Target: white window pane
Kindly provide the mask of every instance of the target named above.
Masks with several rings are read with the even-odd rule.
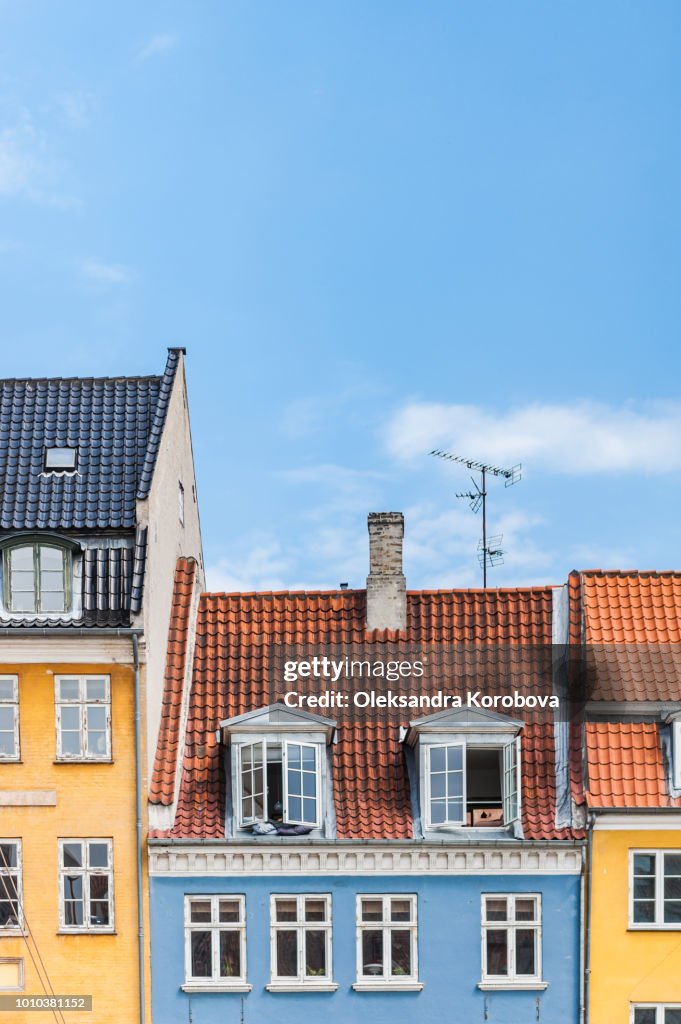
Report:
[[[47,447],[45,450],[45,469],[74,469],[76,465],[76,459],[77,449],[66,447]]]
[[[75,842],[63,843],[62,852],[62,863],[65,868],[83,866],[82,851],[82,844]]]
[[[362,900],[362,920],[368,922],[383,921],[383,901],[380,899],[374,900],[370,899]]]
[[[190,918],[191,922],[204,923],[211,923],[211,904],[210,900],[203,901],[192,900],[190,907]]]
[[[40,566],[44,573],[45,570],[58,572],[61,575],[63,569],[64,559],[64,553],[62,549],[46,546],[40,547]]]
[[[0,731],[0,756],[7,758],[16,756],[17,752],[15,735],[13,731]]]
[[[276,914],[276,920],[279,922],[289,922],[297,920],[297,901],[294,899],[288,899],[284,898],[275,900]]]
[[[664,1012],[664,1024],[681,1024],[681,1008],[667,1008]]]
[[[91,842],[88,845],[88,855],[89,865],[94,868],[103,868],[108,867],[109,861],[109,843]]]
[[[636,1008],[634,1012],[634,1024],[656,1024],[656,1012],[655,1008]]]
[[[452,746],[447,748],[447,768],[448,772],[457,771],[462,771],[463,767],[463,750],[461,746]]]
[[[19,570],[29,571],[32,576],[34,567],[33,554],[33,546],[24,546],[12,548],[10,562],[12,571]]]
[[[79,731],[80,727],[81,717],[80,708],[76,706],[63,706],[60,713],[62,730],[73,731]]]
[[[430,754],[430,766],[432,772],[444,772],[446,769],[446,750],[442,747],[432,747]]]
[[[219,948],[219,973],[221,977],[241,977],[241,940],[239,932],[236,930],[222,931],[219,934],[220,943]]]
[[[59,680],[59,699],[62,701],[77,701],[80,697],[80,683],[78,679],[67,678]]]
[[[326,959],[326,932],[321,930],[315,930],[311,929],[305,931],[305,974],[309,977],[321,977],[325,976],[327,972]]]
[[[219,900],[219,921],[225,923],[238,923],[241,919],[241,905],[239,900]]]
[[[411,932],[407,930],[392,929],[391,934],[391,976],[408,976],[412,974],[411,957]]]
[[[16,700],[16,685],[15,680],[6,678],[4,679],[0,679],[0,701],[7,701],[11,702]]]
[[[17,865],[17,843],[0,843],[0,869],[15,868]]]
[[[384,968],[383,957],[384,953],[383,940],[383,930],[366,929],[362,931],[362,975],[372,977],[383,975]]]
[[[515,934],[515,968],[517,976],[536,976],[536,931],[533,929],[527,929],[517,928]]]
[[[486,941],[487,969],[488,976],[504,976],[508,974],[508,934],[506,929],[487,929],[485,937]]]
[[[90,879],[89,891],[90,901],[89,914],[90,912],[90,924],[94,926],[106,927],[110,924],[109,909],[109,880],[107,875],[92,875]]]
[[[61,745],[61,754],[64,756],[79,756],[82,752],[81,739],[80,732],[62,730],[60,737]]]
[[[516,921],[534,921],[536,918],[536,900],[532,898],[516,898],[515,905],[515,917]]]
[[[486,899],[486,916],[488,921],[506,921],[508,912],[507,907],[507,899],[503,897],[497,898],[491,897]]]
[[[15,706],[0,706],[0,731],[8,731],[13,732],[15,715]]]
[[[326,916],[327,904],[325,900],[321,899],[314,899],[310,898],[305,900],[305,920],[313,922],[326,921]]]
[[[190,940],[191,946],[191,968],[192,976],[197,978],[204,977],[208,978],[212,976],[212,956],[211,931],[192,931]]]
[[[86,698],[88,701],[101,700],[106,700],[107,696],[107,681],[102,679],[86,679]]]

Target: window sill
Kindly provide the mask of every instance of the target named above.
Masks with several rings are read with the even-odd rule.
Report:
[[[79,764],[77,765],[87,764],[91,765],[114,764],[114,758],[56,758],[52,763],[56,765],[60,765]]]
[[[252,985],[245,982],[235,982],[231,984],[217,983],[213,984],[194,982],[186,983],[181,986],[181,991],[189,993],[246,993],[252,991]]]
[[[658,924],[658,925],[649,923],[641,924],[630,924],[626,930],[630,932],[676,932],[681,931],[681,922],[677,922],[672,924]]]
[[[500,981],[482,981],[478,983],[478,988],[483,991],[542,991],[548,988],[548,982],[537,980],[519,981],[507,980],[509,981],[502,980]]]
[[[78,936],[82,935],[91,936],[110,936],[118,934],[114,929],[70,929],[60,928],[56,933],[57,935],[72,936]]]
[[[5,938],[12,938],[17,937],[19,938],[26,937],[28,933],[22,928],[8,928],[0,929],[0,939]]]
[[[424,984],[417,981],[389,982],[379,980],[375,981],[370,981],[365,981],[357,982],[352,985],[353,990],[360,992],[370,992],[375,991],[386,992],[390,991],[403,992],[415,992],[420,991],[424,988]]]
[[[339,988],[338,984],[332,981],[321,981],[319,982],[274,982],[265,986],[266,990],[270,992],[287,993],[321,992],[334,992]]]

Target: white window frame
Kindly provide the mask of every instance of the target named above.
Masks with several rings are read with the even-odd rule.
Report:
[[[471,829],[479,827],[466,825],[467,807],[467,749],[491,749],[499,751],[501,756],[500,777],[504,822],[500,827],[508,828],[520,819],[521,811],[521,741],[519,736],[509,741],[483,743],[478,740],[468,741],[463,737],[454,737],[424,744],[421,761],[424,771],[424,824],[426,829],[436,831],[445,828],[458,828]],[[463,819],[433,823],[431,811],[431,750],[448,748],[461,748],[463,771],[462,780],[463,801],[462,808]],[[509,791],[506,786],[512,780],[515,787]]]
[[[0,752],[0,762],[19,762],[21,758],[20,747],[20,735],[19,726],[20,718],[19,699],[18,676],[14,675],[0,675],[0,682],[12,682],[13,694],[12,699],[0,699],[0,707],[12,708],[13,714],[14,753],[11,755],[5,755]]]
[[[269,991],[335,990],[337,986],[333,981],[332,946],[332,894],[307,892],[305,893],[276,893],[270,895],[270,984],[266,986]],[[276,940],[279,931],[295,931],[297,948],[297,976],[276,974],[277,956]],[[325,950],[326,974],[311,976],[306,974],[305,935],[307,931],[323,931],[325,935]],[[276,921],[276,905],[278,900],[296,901],[296,921]],[[305,903],[308,899],[325,903],[326,912],[324,921],[305,921]]]
[[[238,744],[236,762],[236,781],[238,813],[238,827],[243,828],[256,822],[266,820],[267,786],[267,745],[281,747],[282,757],[282,777],[283,819],[286,824],[301,825],[314,829],[321,828],[322,810],[322,756],[323,752],[321,744],[295,739],[284,739],[262,736]],[[289,749],[292,745],[313,750],[315,757],[315,773],[316,777],[315,796],[316,818],[313,823],[289,816],[288,764],[289,758]],[[263,753],[263,789],[264,815],[262,819],[245,816],[243,806],[242,782],[243,762],[243,750],[262,743]]]
[[[59,933],[92,934],[109,934],[115,932],[114,899],[114,877],[113,842],[112,838],[90,837],[76,837],[58,839],[58,883]],[[105,925],[92,924],[90,920],[90,906],[89,883],[90,877],[106,876],[108,880],[109,923]],[[66,924],[66,912],[64,894],[64,878],[68,875],[80,875],[83,879],[83,925]],[[85,854],[85,863],[80,867],[65,867],[63,861],[64,845],[77,843],[83,846]],[[108,852],[108,866],[105,868],[89,866],[89,844],[107,844]]]
[[[0,957],[0,965],[7,964],[15,964],[18,968],[19,982],[18,986],[4,986],[0,985],[0,992],[5,993],[16,993],[25,991],[25,982],[24,959],[20,957]]]
[[[542,976],[542,898],[539,892],[486,892],[481,894],[481,977],[480,988],[529,988],[534,989],[547,987]],[[487,931],[507,931],[508,973],[496,975],[489,973],[487,963]],[[516,973],[516,930],[532,930],[535,934],[535,973],[531,975]],[[519,921],[515,919],[515,905],[517,900],[535,900],[536,914],[534,921]],[[487,920],[487,900],[502,900],[507,900],[507,921]]]
[[[112,760],[111,686],[110,675],[89,675],[63,674],[55,676],[55,716],[56,738],[56,757],[57,761],[78,762],[106,762]],[[104,754],[87,754],[87,710],[91,707],[106,707],[105,722],[106,750]],[[62,711],[63,707],[70,708],[78,707],[79,711],[80,752],[76,754],[62,753]],[[62,700],[60,694],[60,685],[62,681],[77,681],[79,685],[79,700]],[[105,682],[105,697],[101,699],[87,699],[87,681]]]
[[[681,1010],[681,1003],[658,1003],[644,1002],[640,1003],[631,1004],[630,1009],[630,1024],[635,1024],[635,1011],[638,1010],[652,1009],[656,1011],[656,1024],[665,1024],[665,1010]]]
[[[365,892],[356,894],[356,981],[352,988],[358,991],[385,990],[420,990],[424,986],[419,982],[418,967],[418,896],[414,893],[369,893]],[[411,975],[393,975],[390,970],[391,952],[391,933],[393,931],[410,931]],[[383,931],[383,969],[380,975],[364,975],[363,970],[363,934],[367,931]],[[365,900],[382,901],[382,921],[363,921],[362,916],[362,905]],[[391,921],[391,903],[393,899],[410,902],[411,911],[409,922],[401,921]]]
[[[194,893],[185,895],[184,906],[185,952],[185,982],[181,989],[185,991],[250,991],[252,986],[247,983],[246,898],[244,894],[221,893],[217,894],[205,894]],[[193,976],[191,972],[192,959],[191,936],[194,931],[211,931],[211,947],[212,969],[211,977]],[[241,973],[237,976],[221,976],[219,972],[220,947],[219,935],[222,931],[237,932],[239,937]],[[239,906],[239,922],[219,922],[219,905],[221,901],[237,902]],[[191,905],[200,902],[211,902],[211,922],[191,922]]]
[[[28,619],[42,616],[50,618],[58,617],[62,618],[72,614],[74,581],[73,564],[73,546],[53,540],[45,540],[28,537],[5,545],[2,549],[3,565],[4,608],[11,617]],[[42,549],[60,551],[62,561],[61,573],[62,577],[63,591],[51,591],[50,593],[64,593],[64,608],[60,610],[47,608],[43,608],[42,589],[42,569],[41,554]],[[12,583],[12,571],[32,573],[33,608],[28,609],[14,608],[14,591]],[[33,566],[31,570],[13,570],[13,554],[23,548],[31,548]],[[55,572],[58,570],[43,570],[47,572]],[[29,591],[19,591],[24,594]]]
[[[15,925],[0,927],[0,935],[5,936],[23,934],[24,930],[23,901],[23,871],[22,840],[17,838],[0,838],[0,845],[14,845],[16,849],[16,868],[12,868],[5,865],[4,858],[0,858],[0,877],[4,879],[10,875],[16,875],[16,898],[18,914],[18,920]]]
[[[629,919],[628,926],[630,930],[645,931],[681,931],[681,921],[664,923],[664,861],[665,855],[681,856],[681,848],[653,848],[651,849],[630,849],[629,854]],[[634,922],[634,858],[638,855],[655,856],[655,891],[654,895],[655,915],[655,920],[651,922]]]

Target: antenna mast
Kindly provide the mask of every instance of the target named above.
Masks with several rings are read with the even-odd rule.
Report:
[[[437,457],[464,465],[469,469],[480,473],[480,484],[471,476],[474,490],[456,493],[456,498],[468,499],[472,512],[477,513],[482,507],[482,539],[478,546],[478,559],[483,571],[483,587],[487,588],[487,568],[503,563],[502,535],[487,538],[487,518],[486,511],[487,489],[487,474],[504,478],[506,488],[521,480],[522,466],[518,464],[508,469],[466,458],[437,449],[429,453]]]

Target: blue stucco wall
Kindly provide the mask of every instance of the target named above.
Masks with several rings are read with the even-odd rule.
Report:
[[[248,981],[254,989],[244,997],[245,1024],[290,1024],[295,1021],[388,1024],[413,1021],[436,1024],[577,1024],[579,1015],[579,878],[574,876],[334,877],[233,879],[221,878],[151,878],[153,1024],[188,1024],[190,997],[179,989],[184,979],[183,905],[185,893],[242,893],[246,895]],[[271,893],[321,892],[333,894],[333,975],[340,988],[334,993],[269,993],[264,989],[269,980],[269,898]],[[375,892],[418,893],[419,977],[425,988],[419,993],[355,993],[351,987],[355,979],[355,894]],[[543,977],[550,985],[545,992],[481,992],[477,987],[481,972],[480,897],[481,892],[541,892],[543,912]],[[191,995],[192,1024],[239,1024],[241,1009],[240,994],[209,993]]]

